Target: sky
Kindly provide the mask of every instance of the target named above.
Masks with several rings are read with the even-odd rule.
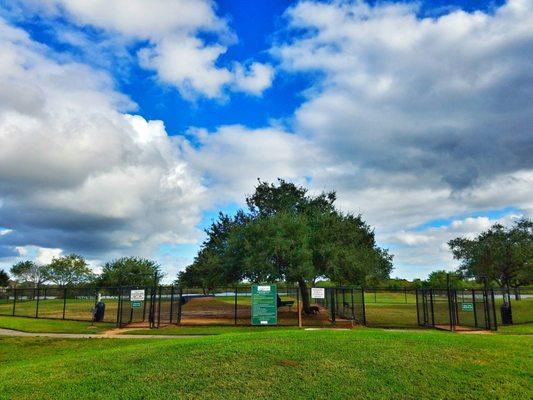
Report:
[[[8,269],[15,262],[28,259],[47,264],[54,256],[76,252],[86,257],[97,273],[103,262],[122,256],[139,256],[157,259],[170,281],[191,262],[204,237],[203,231],[220,211],[235,213],[259,179],[273,181],[279,177],[307,186],[312,194],[335,189],[340,210],[360,214],[374,228],[378,244],[394,253],[394,277],[425,278],[432,270],[457,268],[445,242],[457,236],[473,237],[497,222],[508,225],[533,213],[533,0],[393,2],[336,1],[84,0],[14,0],[0,3],[0,268]]]

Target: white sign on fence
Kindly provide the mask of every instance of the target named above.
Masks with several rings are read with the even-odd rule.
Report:
[[[311,298],[316,299],[324,299],[325,297],[325,288],[312,288],[311,291]]]
[[[130,297],[130,301],[144,301],[145,299],[145,290],[131,290]]]

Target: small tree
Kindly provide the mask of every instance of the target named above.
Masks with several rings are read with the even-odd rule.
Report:
[[[7,287],[9,284],[9,276],[4,270],[0,270],[0,287]]]
[[[479,280],[486,278],[501,286],[512,287],[533,283],[533,222],[524,218],[514,223],[512,227],[506,228],[500,224],[496,224],[473,239],[459,237],[448,242],[454,258],[462,261],[459,270],[467,277],[473,277]]]
[[[43,283],[47,280],[47,269],[45,266],[39,265],[32,261],[28,261],[19,262],[12,266],[10,270],[11,275],[16,279],[17,283],[22,284],[27,284],[35,287]]]
[[[450,272],[443,270],[438,270],[430,273],[427,280],[424,282],[424,286],[432,288],[442,289],[447,287],[448,279],[449,275],[449,280],[450,288],[457,289],[464,288],[465,284],[460,273],[454,272]]]
[[[46,266],[46,273],[48,280],[61,287],[63,287],[85,283],[90,281],[94,276],[86,261],[82,256],[75,254],[71,254],[66,256],[54,258],[50,264]]]
[[[154,277],[157,284],[163,276],[159,266],[155,261],[147,259],[135,257],[123,257],[106,263],[102,268],[102,272],[99,279],[101,286],[147,286],[154,284]]]

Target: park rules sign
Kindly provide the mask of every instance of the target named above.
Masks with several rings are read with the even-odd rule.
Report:
[[[277,325],[277,289],[276,285],[252,285],[252,292],[251,321],[252,325]]]
[[[324,299],[325,297],[325,288],[319,288],[313,287],[311,290],[311,298],[314,299]]]
[[[130,300],[131,302],[135,302],[144,301],[145,299],[145,293],[144,289],[140,290],[131,290],[130,295]]]

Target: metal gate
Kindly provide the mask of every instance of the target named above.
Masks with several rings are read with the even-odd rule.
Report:
[[[458,290],[452,289],[419,289],[416,291],[417,311],[417,317],[419,326],[431,327],[441,329],[453,331],[462,330],[497,330],[496,312],[495,308],[494,291],[491,289],[462,290],[458,296]]]

